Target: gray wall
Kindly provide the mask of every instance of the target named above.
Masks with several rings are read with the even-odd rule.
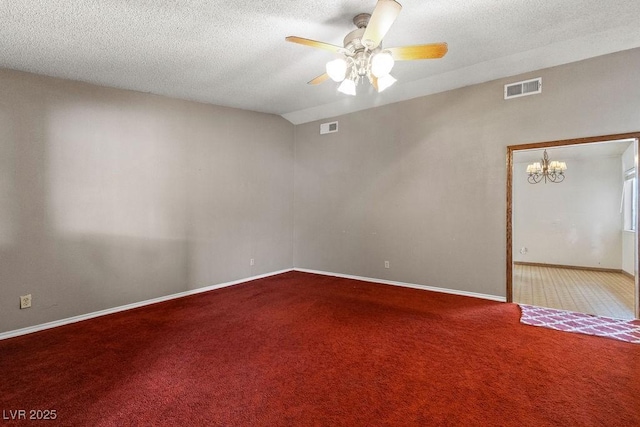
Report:
[[[637,83],[640,48],[508,79],[469,87],[338,117],[341,132],[320,137],[319,122],[294,127],[279,117],[117,90],[9,71],[0,73],[0,332],[294,266],[505,296],[505,157],[507,145],[640,130],[640,87]],[[543,76],[543,94],[506,101],[502,99],[503,83]],[[33,309],[18,310],[18,295],[33,293]]]
[[[640,130],[640,87],[637,76],[640,65],[640,48],[482,84],[338,117],[340,133],[319,136],[319,121],[296,126],[294,267],[386,279],[501,296],[505,296],[505,263],[506,149],[508,145],[636,131]],[[504,101],[503,84],[535,77],[543,77],[543,94]],[[390,260],[390,269],[384,269],[384,260]]]
[[[165,98],[146,94],[106,88],[5,70],[0,72],[0,292],[0,332],[7,331],[204,286],[292,267],[293,181],[294,126],[280,117]],[[33,294],[33,308],[19,311],[19,295]],[[250,257],[255,259],[255,266],[249,266]]]

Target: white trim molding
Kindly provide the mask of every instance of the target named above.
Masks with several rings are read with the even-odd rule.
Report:
[[[291,268],[223,283],[185,291],[160,297],[111,308],[27,327],[2,333],[0,333],[0,340],[11,338],[82,321],[119,312],[179,298],[235,285],[292,271],[296,271],[321,275],[338,277],[382,284],[398,286],[443,293],[480,298],[490,300],[502,302],[506,301],[505,297],[451,289],[373,278],[321,271],[301,268]]]
[[[295,268],[292,270],[296,271],[322,275],[351,279],[375,283],[404,287],[450,294],[484,299],[501,302],[506,302],[506,297],[459,290],[435,287],[424,285],[373,278],[329,272],[299,268]]]
[[[61,326],[86,320],[123,311],[145,306],[174,299],[218,289],[235,285],[292,271],[294,269],[285,269],[277,271],[223,283],[185,291],[173,294],[142,301],[120,306],[80,315],[36,325],[6,332],[0,334],[0,340],[6,339]]]

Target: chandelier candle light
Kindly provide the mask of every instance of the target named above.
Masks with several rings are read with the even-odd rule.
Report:
[[[567,167],[565,162],[555,161],[550,161],[546,150],[544,150],[543,157],[540,162],[535,162],[527,166],[528,182],[532,184],[536,184],[544,180],[545,184],[548,181],[554,183],[559,183],[565,180],[564,172],[566,171]]]

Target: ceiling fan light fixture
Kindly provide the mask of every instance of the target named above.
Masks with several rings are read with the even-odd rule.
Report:
[[[337,82],[341,82],[345,79],[348,66],[347,62],[341,58],[337,58],[337,59],[330,61],[326,64],[326,71],[329,76],[333,81]]]
[[[372,56],[371,61],[371,72],[375,77],[380,78],[389,74],[393,67],[395,62],[392,55],[389,51],[383,51],[377,53]]]
[[[448,48],[446,43],[437,43],[383,48],[381,43],[400,13],[402,6],[395,0],[378,0],[372,14],[360,13],[352,19],[357,28],[346,35],[341,46],[295,36],[285,37],[286,41],[328,51],[340,55],[339,59],[332,60],[326,64],[326,72],[308,82],[311,85],[317,85],[331,78],[335,82],[339,83],[338,91],[348,95],[356,95],[356,87],[359,82],[369,81],[376,91],[381,92],[395,83],[396,79],[389,74],[393,68],[395,61],[407,61],[442,58],[447,52]],[[562,170],[562,164],[554,165],[554,169]]]
[[[356,94],[356,85],[354,81],[350,79],[344,79],[338,88],[338,91],[345,94],[355,96]]]
[[[382,92],[383,91],[387,88],[391,86],[398,80],[389,74],[387,74],[380,77],[378,78],[377,83],[378,88],[378,92]]]

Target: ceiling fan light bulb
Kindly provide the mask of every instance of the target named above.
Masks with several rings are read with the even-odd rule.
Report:
[[[372,56],[371,61],[371,72],[375,77],[380,78],[389,74],[393,67],[395,62],[391,53],[387,51],[382,51]]]
[[[344,80],[346,75],[347,69],[348,68],[347,63],[344,59],[338,57],[337,59],[330,61],[326,64],[326,71],[329,76],[332,80],[336,82],[340,82]]]
[[[356,85],[354,81],[350,79],[344,79],[338,89],[338,91],[345,94],[355,96],[356,94]]]
[[[398,80],[389,74],[379,77],[377,82],[378,88],[378,92],[382,92],[383,91],[387,88],[391,86]]]

